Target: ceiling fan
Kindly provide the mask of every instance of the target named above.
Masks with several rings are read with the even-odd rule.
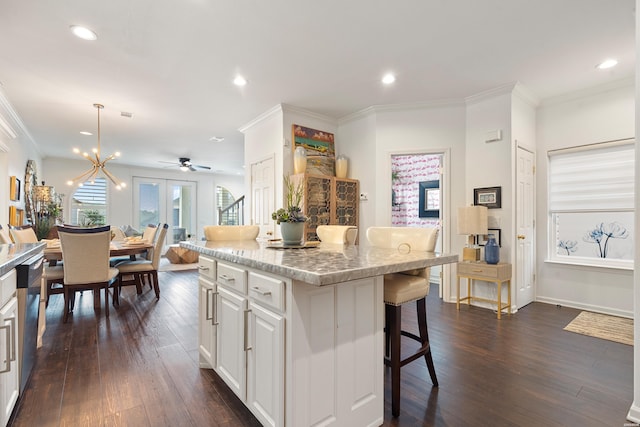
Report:
[[[192,163],[190,158],[180,157],[177,162],[158,161],[161,163],[167,163],[172,165],[177,166],[183,171],[195,171],[198,169],[210,170],[211,167],[203,165],[197,165]],[[166,166],[169,167],[171,166]]]

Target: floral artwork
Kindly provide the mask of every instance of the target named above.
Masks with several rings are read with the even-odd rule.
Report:
[[[598,255],[602,258],[606,258],[608,253],[610,239],[626,239],[628,236],[627,229],[616,222],[612,222],[607,225],[601,223],[585,235],[583,239],[585,242],[592,243],[596,243],[598,247]]]
[[[633,235],[628,224],[633,224],[632,213],[625,215],[624,213],[618,214],[616,218],[612,217],[610,221],[593,220],[603,215],[598,213],[589,213],[577,214],[556,214],[555,219],[557,231],[556,250],[557,255],[565,257],[573,257],[625,260],[633,260]]]

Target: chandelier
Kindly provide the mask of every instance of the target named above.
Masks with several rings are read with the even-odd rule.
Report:
[[[115,185],[115,188],[119,190],[126,187],[126,183],[118,180],[115,176],[106,169],[106,163],[111,160],[119,157],[121,153],[117,152],[101,160],[100,141],[100,110],[105,107],[101,104],[92,104],[98,111],[98,125],[97,148],[92,149],[92,154],[85,152],[81,153],[79,149],[74,148],[73,151],[90,161],[92,165],[91,168],[80,175],[66,182],[68,185],[72,185],[76,184],[81,186],[86,182],[93,182],[100,171]]]

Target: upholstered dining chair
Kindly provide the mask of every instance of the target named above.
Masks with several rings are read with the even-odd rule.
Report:
[[[114,292],[114,300],[119,301],[120,290],[122,286],[131,285],[135,285],[139,295],[142,291],[143,283],[145,279],[153,288],[157,299],[161,298],[158,279],[158,269],[162,250],[169,224],[165,224],[160,227],[156,237],[154,246],[151,251],[151,260],[122,261],[116,265],[119,271],[119,281]]]
[[[117,289],[118,281],[118,269],[109,266],[111,232],[109,226],[92,228],[77,228],[59,227],[58,232],[60,240],[62,255],[64,260],[63,267],[64,274],[63,283],[65,304],[63,322],[67,322],[68,316],[73,308],[75,300],[75,291],[92,290],[94,294],[94,301],[101,289],[104,289],[105,315],[109,317],[109,306],[108,301],[109,287],[113,285]],[[117,300],[113,299],[116,305]]]
[[[8,230],[8,229],[3,228],[0,224],[0,244],[11,244],[14,242],[13,241]]]
[[[356,242],[358,231],[357,227],[352,226],[332,225],[319,225],[316,229],[316,233],[320,241],[323,242],[330,243],[354,245]]]
[[[426,298],[429,293],[429,282],[430,268],[419,269],[384,275],[385,329],[385,364],[391,367],[392,391],[392,415],[398,417],[400,407],[400,368],[424,355],[433,386],[438,386],[428,335],[426,311]],[[439,229],[435,228],[387,227],[369,227],[367,231],[367,238],[371,246],[396,249],[400,251],[422,251],[431,252],[435,250]],[[401,329],[401,309],[402,305],[416,300],[419,336]],[[421,346],[414,354],[402,359],[400,341],[402,335],[419,342]]]
[[[210,226],[205,226],[204,229],[205,240],[210,241],[224,241],[247,240],[255,240],[259,233],[260,229],[258,225],[212,225]]]
[[[143,232],[142,236],[142,240],[144,240],[151,244],[154,244],[158,229],[160,224],[148,224]],[[145,260],[151,260],[152,255],[151,251],[147,251],[143,256]]]
[[[36,234],[34,230],[29,224],[25,226],[12,226],[9,231],[12,239],[16,243],[37,243],[38,239]]]

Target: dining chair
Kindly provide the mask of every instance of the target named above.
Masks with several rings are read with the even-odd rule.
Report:
[[[8,230],[8,229],[3,228],[0,224],[0,243],[3,244],[11,244],[14,242],[13,241]]]
[[[118,269],[109,267],[110,242],[111,236],[109,226],[91,228],[78,228],[58,227],[62,256],[64,260],[63,267],[64,276],[63,281],[65,307],[64,311],[63,322],[66,323],[69,315],[73,308],[75,300],[75,291],[92,290],[94,294],[94,302],[99,298],[100,289],[104,289],[105,315],[109,318],[109,306],[108,301],[109,287],[113,285],[116,290],[118,283]],[[119,302],[114,296],[114,306]]]
[[[254,240],[258,235],[260,229],[258,225],[212,225],[210,226],[205,226],[204,229],[205,240],[210,241],[223,241],[246,240]]]
[[[119,280],[114,291],[114,298],[119,298],[121,287],[129,285],[135,285],[139,295],[142,291],[142,288],[145,280],[154,289],[157,299],[161,298],[158,279],[158,269],[162,250],[168,227],[168,224],[163,224],[159,229],[156,237],[154,246],[150,252],[151,256],[151,260],[137,260],[133,261],[129,260],[120,262],[116,266],[119,271]]]
[[[358,231],[357,227],[352,226],[334,225],[318,225],[316,229],[316,233],[321,242],[347,245],[354,245],[356,242]]]
[[[124,241],[126,237],[126,236],[123,230],[119,227],[117,227],[111,226],[110,231],[111,229],[112,241]]]
[[[148,224],[144,231],[143,230],[142,240],[144,240],[151,244],[154,244],[158,229],[161,224]],[[142,256],[147,260],[151,260],[152,256],[151,251],[146,251]]]
[[[38,241],[37,235],[31,225],[25,225],[23,226],[11,226],[9,230],[11,237],[15,243],[37,243]]]
[[[385,329],[385,365],[391,366],[392,398],[392,413],[394,417],[399,416],[400,400],[400,368],[419,358],[424,356],[433,386],[437,387],[438,383],[432,357],[427,327],[426,306],[426,298],[429,293],[429,284],[430,268],[423,268],[384,275]],[[434,252],[439,232],[439,228],[385,227],[369,227],[367,231],[367,239],[371,246],[378,247],[396,249],[400,252],[417,251]],[[412,301],[416,301],[419,336],[402,329],[401,306]],[[402,335],[417,341],[422,345],[417,351],[402,360],[400,343]]]

